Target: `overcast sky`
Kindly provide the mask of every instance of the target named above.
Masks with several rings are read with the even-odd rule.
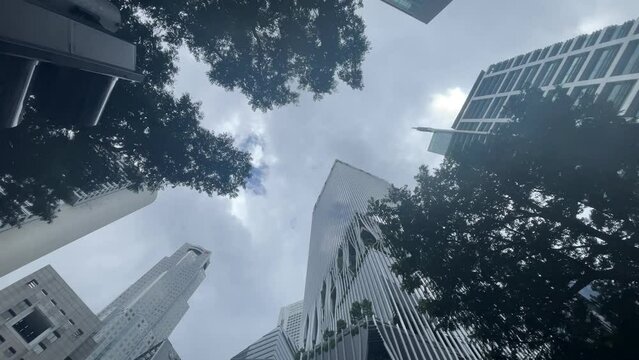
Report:
[[[360,92],[345,88],[319,102],[303,96],[298,104],[267,113],[252,112],[242,94],[226,92],[209,84],[205,75],[206,67],[199,64],[186,52],[182,54],[176,92],[188,92],[203,103],[204,126],[219,132],[229,132],[254,154],[255,165],[261,169],[261,182],[234,199],[207,197],[185,189],[170,189],[160,193],[155,203],[32,263],[0,279],[0,289],[50,263],[90,307],[98,312],[161,258],[172,253],[184,242],[191,242],[212,250],[212,263],[206,279],[190,301],[191,308],[170,338],[184,360],[227,360],[273,328],[281,306],[301,299],[304,291],[312,208],[334,160],[339,159],[386,179],[397,185],[411,184],[420,164],[438,164],[440,157],[425,151],[431,135],[410,130],[413,125],[450,127],[478,73],[492,63],[594,30],[639,16],[639,0],[455,0],[427,26],[377,0],[365,0],[363,14],[372,48],[364,63],[365,88]]]

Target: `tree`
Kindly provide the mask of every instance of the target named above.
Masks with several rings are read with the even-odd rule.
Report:
[[[363,319],[361,304],[357,301],[356,301],[351,304],[350,314],[351,320],[352,324],[356,324]]]
[[[513,358],[517,352],[533,354],[540,359],[629,359],[636,355],[634,339],[639,330],[639,176],[639,125],[636,120],[618,116],[612,105],[583,97],[574,105],[575,100],[561,92],[554,97],[544,97],[537,91],[529,91],[512,107],[513,119],[487,138],[486,143],[476,142],[462,150],[453,151],[438,169],[420,168],[415,189],[393,188],[386,199],[372,202],[370,212],[378,217],[389,253],[395,260],[392,268],[402,279],[404,287],[411,291],[425,284],[433,296],[421,300],[420,309],[438,319],[441,327],[465,326],[478,339],[490,346],[492,358]]]
[[[370,300],[366,299],[365,299],[361,301],[361,305],[362,313],[363,317],[372,317],[373,315],[372,304]]]
[[[329,340],[328,339],[334,336],[335,332],[331,330],[327,329],[326,328],[323,334],[323,339],[325,342]]]
[[[150,25],[134,15],[132,8],[122,7],[123,27],[119,35],[138,46],[138,65],[146,80],[138,84],[120,83],[114,90],[98,126],[90,128],[77,127],[68,123],[53,122],[39,106],[47,94],[41,91],[46,77],[41,77],[35,88],[34,96],[28,102],[22,123],[17,128],[0,131],[0,150],[4,154],[0,159],[0,224],[19,225],[25,218],[23,208],[42,219],[52,221],[61,199],[66,199],[72,191],[78,189],[88,192],[98,189],[101,184],[130,181],[132,190],[146,189],[157,190],[169,186],[185,186],[210,195],[216,194],[234,196],[244,184],[250,170],[250,156],[233,145],[233,139],[227,135],[219,135],[200,127],[201,114],[198,103],[192,101],[188,95],[177,97],[169,90],[176,71],[174,62],[177,54],[174,48],[163,46],[162,39]],[[53,67],[44,64],[40,71],[55,71]]]
[[[211,82],[230,90],[238,89],[249,98],[249,103],[256,109],[267,110],[294,102],[298,99],[299,93],[293,89],[294,84],[300,90],[311,92],[316,100],[335,91],[339,79],[353,89],[363,88],[361,64],[370,46],[364,34],[365,24],[356,11],[363,6],[361,0],[322,1],[256,0],[229,1],[215,0],[196,1],[152,0],[119,0],[120,5],[140,10],[149,18],[149,22],[162,33],[162,40],[175,48],[185,44],[198,59],[207,63],[210,67],[208,74]]]

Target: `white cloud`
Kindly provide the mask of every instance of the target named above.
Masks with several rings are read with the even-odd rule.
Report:
[[[461,109],[468,94],[459,87],[446,89],[443,93],[437,93],[432,96],[429,108],[430,112],[436,119],[448,118],[450,122],[452,124],[450,120],[455,118]]]

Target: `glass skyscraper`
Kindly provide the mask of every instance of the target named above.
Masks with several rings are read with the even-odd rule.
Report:
[[[528,87],[539,88],[546,94],[552,94],[558,86],[576,100],[583,94],[593,95],[599,100],[612,102],[622,116],[639,117],[639,20],[631,20],[619,25],[615,25],[542,48],[493,64],[480,73],[463,107],[454,122],[451,129],[442,130],[426,128],[420,128],[433,133],[428,151],[445,155],[451,145],[462,148],[470,142],[483,139],[492,129],[509,120],[508,104],[519,99],[522,91]]]
[[[284,331],[296,348],[300,347],[300,338],[302,317],[303,305],[303,301],[299,301],[281,308],[278,318],[278,326]]]
[[[409,293],[402,289],[400,280],[390,269],[392,261],[381,238],[381,233],[375,222],[366,214],[369,199],[385,197],[390,186],[386,181],[342,162],[336,161],[314,207],[313,213],[303,311],[302,345],[305,352],[304,359],[480,359],[482,353],[479,347],[469,341],[463,329],[452,331],[436,330],[434,324],[417,309],[418,300],[426,296],[428,289],[422,288],[414,293]],[[361,321],[352,320],[350,312],[352,304],[365,300],[371,301],[374,316]],[[337,329],[337,324],[342,321],[348,325],[345,329]]]

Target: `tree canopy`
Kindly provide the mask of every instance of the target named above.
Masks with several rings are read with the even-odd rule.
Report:
[[[583,97],[575,104],[575,99],[560,91],[553,97],[545,97],[533,89],[512,106],[513,119],[490,135],[485,142],[475,142],[462,150],[452,151],[439,168],[420,167],[415,189],[393,188],[386,199],[372,202],[370,210],[379,220],[389,252],[395,260],[393,268],[409,291],[426,284],[430,294],[421,301],[421,310],[438,319],[440,326],[450,328],[463,326],[488,347],[493,359],[514,358],[517,353],[531,354],[540,359],[629,359],[636,355],[636,336],[639,332],[639,143],[639,125],[636,120],[619,116],[612,105]]]
[[[0,224],[18,225],[25,219],[23,209],[45,220],[53,220],[60,201],[66,199],[72,191],[77,189],[88,192],[98,189],[101,184],[130,182],[134,190],[146,189],[155,190],[168,186],[186,186],[209,195],[217,194],[235,196],[250,172],[250,155],[235,147],[230,135],[216,134],[200,126],[201,114],[198,104],[187,95],[176,97],[170,89],[176,70],[176,49],[162,45],[162,38],[149,23],[134,15],[134,9],[122,7],[123,27],[118,35],[138,46],[138,67],[145,76],[143,83],[121,83],[116,86],[97,127],[85,128],[51,120],[38,106],[48,94],[39,90],[43,84],[35,83],[33,96],[28,101],[21,125],[0,132],[0,150],[4,154],[0,159]],[[52,65],[43,65],[38,71],[56,71]],[[38,77],[40,82],[46,81],[47,77]]]
[[[147,16],[151,24],[161,32],[163,41],[174,47],[185,45],[198,59],[207,63],[210,67],[208,75],[211,82],[228,90],[238,89],[248,97],[250,105],[255,109],[268,110],[297,101],[300,94],[295,89],[311,92],[316,100],[335,91],[338,80],[355,89],[363,88],[361,64],[370,46],[364,34],[365,24],[356,11],[362,7],[362,0],[338,0],[334,1],[314,0],[242,0],[234,1],[212,0],[195,1],[187,0],[119,0],[121,4],[138,10]]]

